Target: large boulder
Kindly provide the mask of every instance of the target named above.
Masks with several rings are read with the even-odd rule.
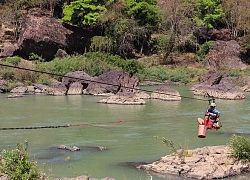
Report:
[[[62,25],[61,20],[57,19],[51,17],[49,12],[38,8],[30,9],[22,27],[18,41],[18,49],[16,53],[17,54],[27,59],[28,59],[30,53],[34,53],[44,58],[49,60],[53,59],[55,54],[57,53],[58,49],[65,49],[67,46],[67,38],[72,32],[64,27]]]
[[[169,101],[179,101],[181,100],[181,96],[180,96],[179,92],[169,87],[161,87],[152,92],[151,97],[151,99],[157,99]]]
[[[74,82],[74,84],[73,82],[67,92],[67,95],[79,95],[83,94],[83,85],[79,82]]]
[[[46,10],[37,8],[33,8],[28,11],[21,29],[19,37],[17,44],[17,49],[15,52],[15,54],[24,58],[28,60],[30,53],[35,53],[43,58],[48,61],[51,60],[55,57],[64,57],[68,54],[82,54],[88,51],[91,42],[91,38],[99,33],[98,31],[94,31],[91,29],[84,29],[75,27],[68,24],[62,24],[60,19],[52,18],[50,12]]]
[[[49,80],[51,81],[51,85],[46,89],[46,93],[49,95],[60,96],[62,96],[67,94],[67,90],[68,90],[66,86],[62,83],[54,79]]]
[[[7,42],[5,42],[3,43],[2,52],[0,50],[0,57],[5,57],[3,58],[8,57],[9,57],[13,56],[15,51],[16,51],[17,47],[15,43]]]
[[[191,89],[193,91],[194,95],[198,95],[208,97],[213,97],[223,99],[236,100],[241,99],[245,99],[244,91],[236,85],[232,83],[232,81],[231,77],[227,74],[217,73],[214,71],[210,71],[200,79],[200,83],[193,86]]]
[[[221,69],[229,69],[227,68],[234,69],[241,69],[243,70],[247,68],[247,65],[243,63],[244,58],[243,55],[241,48],[238,42],[234,40],[227,41],[223,41],[219,40],[213,43],[213,47],[212,48],[209,52],[208,56],[205,58],[203,62],[204,62],[205,66],[207,66],[214,70]]]
[[[215,146],[199,148],[192,150],[179,150],[169,155],[164,156],[160,160],[144,165],[138,165],[137,168],[140,169],[153,172],[155,174],[159,174],[159,176],[178,175],[186,178],[197,179],[221,179],[227,177],[238,175],[243,172],[249,171],[250,164],[234,160],[231,155],[231,149],[227,146]]]
[[[82,84],[84,89],[87,88],[88,84],[95,79],[83,71],[73,71],[75,72],[70,72],[64,75],[62,79],[62,83],[68,88],[70,88],[71,84],[77,82],[81,83]]]
[[[107,93],[108,94],[110,93],[115,94],[118,92],[138,92],[139,90],[138,86],[139,84],[139,79],[135,76],[130,77],[129,73],[118,70],[114,70],[103,74],[99,76],[93,81],[90,82],[87,88],[85,93],[87,94],[96,95],[102,95]]]

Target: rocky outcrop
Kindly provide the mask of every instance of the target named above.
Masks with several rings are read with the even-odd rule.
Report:
[[[71,84],[67,92],[67,95],[79,95],[83,94],[83,85],[79,82],[75,82]]]
[[[28,90],[28,89],[23,83],[19,82],[18,82],[14,85],[14,88],[9,92],[14,93],[23,93],[23,94],[27,92]]]
[[[62,83],[60,82],[58,82],[53,84],[47,88],[46,93],[49,95],[60,96],[65,95],[67,94],[67,90],[66,86]]]
[[[194,30],[193,35],[196,37],[200,44],[202,44],[208,41],[213,41],[217,40],[228,41],[233,40],[235,39],[233,35],[230,31],[231,30],[225,29],[220,29],[222,30],[214,29],[209,29],[205,27],[199,27]]]
[[[16,35],[16,28],[12,25],[8,23],[1,23],[0,30],[0,57],[8,57],[13,56],[15,51],[17,47],[15,43]]]
[[[198,95],[208,97],[212,97],[216,98],[234,100],[245,99],[245,96],[243,90],[241,89],[236,85],[232,83],[232,80],[229,75],[220,73],[216,73],[215,71],[210,71],[200,79],[200,83],[193,86],[191,89],[193,91],[194,95]]]
[[[151,99],[157,99],[169,101],[179,101],[181,100],[181,96],[180,96],[179,92],[169,87],[161,87],[152,92],[151,97]]]
[[[50,87],[47,85],[39,84],[35,83],[34,85],[35,91],[35,93],[46,93],[48,88]]]
[[[60,19],[56,19],[51,17],[49,12],[38,8],[30,9],[28,12],[21,30],[17,45],[18,45],[18,49],[16,53],[18,55],[28,59],[30,53],[34,53],[48,60],[53,59],[55,54],[57,53],[58,49],[64,49],[68,46],[66,37],[70,35],[72,32],[66,28],[62,26]]]
[[[218,40],[213,43],[213,47],[210,50],[208,55],[203,61],[205,66],[206,66],[213,70],[222,69],[239,69],[243,70],[247,68],[247,65],[243,63],[243,59],[245,59],[243,56],[242,58],[243,54],[241,48],[238,42],[234,40],[226,41],[225,41]]]
[[[192,150],[180,150],[176,152],[169,155],[164,156],[158,161],[149,164],[143,165],[138,165],[137,168],[140,169],[158,174],[161,176],[166,176],[171,174],[174,175],[182,176],[186,178],[197,179],[221,179],[227,177],[238,175],[243,172],[250,171],[250,164],[242,163],[244,162],[237,161],[231,157],[231,149],[227,146],[212,146],[208,147],[199,148]]]
[[[130,77],[129,73],[122,71],[118,70],[114,70],[103,74],[99,76],[94,80],[96,81],[91,81],[86,89],[86,94],[95,95],[102,95],[105,93],[110,93],[115,94],[119,92],[138,92],[139,88],[138,89],[139,81],[138,77],[134,76]]]
[[[0,57],[5,57],[3,58],[8,57],[9,57],[13,56],[15,51],[16,51],[17,47],[18,46],[14,43],[8,42],[4,42],[2,46],[3,46],[2,49],[2,51],[0,51]]]
[[[62,78],[62,82],[60,82],[55,79],[49,79],[49,86],[40,84],[35,84],[31,86],[26,86],[22,83],[17,83],[11,91],[11,93],[45,93],[49,95],[80,95],[84,94],[93,95],[99,95],[108,96],[113,95],[119,92],[127,92],[138,93],[139,91],[138,85],[140,80],[135,76],[130,77],[129,73],[118,70],[114,71],[111,71],[96,77],[92,77],[82,71],[69,72]],[[136,98],[149,98],[147,94],[140,93]],[[4,86],[4,82],[6,81],[0,79],[0,91]],[[5,90],[3,88],[2,92]]]
[[[92,81],[94,81],[95,78],[90,76],[86,73],[83,71],[73,71],[75,72],[70,72],[65,75],[62,79],[62,83],[66,86],[68,90],[67,94],[70,95],[79,95],[83,94],[83,90],[87,88],[89,83]]]
[[[111,96],[106,99],[103,99],[99,101],[100,103],[113,104],[130,105],[142,105],[146,104],[145,100],[142,99],[137,96],[136,93],[132,92],[120,92],[116,94]]]

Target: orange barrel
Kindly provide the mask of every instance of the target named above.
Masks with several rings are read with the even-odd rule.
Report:
[[[204,125],[199,124],[198,127],[198,137],[201,138],[205,138],[206,136],[206,126]]]
[[[206,125],[208,129],[212,129],[213,127],[214,120],[210,119],[209,119]]]

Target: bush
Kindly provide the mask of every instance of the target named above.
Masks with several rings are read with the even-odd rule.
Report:
[[[14,57],[10,57],[5,60],[6,62],[12,64],[12,65],[17,66],[21,61],[21,57],[15,56]]]
[[[139,79],[142,81],[148,80],[153,81],[157,81],[162,82],[169,79],[169,73],[168,73],[166,68],[162,66],[154,66],[156,67],[147,68],[142,72],[140,73],[144,74],[143,79]]]
[[[67,57],[63,59],[56,58],[53,60],[49,62],[41,63],[37,63],[35,68],[36,70],[45,72],[53,74],[57,74],[60,76],[54,78],[61,80],[62,76],[69,72],[76,71],[83,71],[90,75],[91,76],[96,76],[102,74],[111,70],[117,69],[119,68],[112,65],[111,65],[99,58],[100,59],[89,59],[82,55],[78,56],[75,56]],[[40,82],[40,78],[44,79],[44,75],[42,78],[42,74],[38,77]]]
[[[250,138],[247,138],[243,136],[234,135],[229,139],[228,143],[229,145],[232,149],[232,156],[238,160],[240,160],[244,162],[250,162]]]
[[[200,48],[198,52],[197,53],[197,58],[201,61],[207,56],[209,52],[213,45],[213,41],[210,41],[206,42],[200,46]]]
[[[1,154],[0,169],[0,174],[5,175],[9,178],[13,180],[36,180],[40,178],[40,171],[38,168],[37,164],[34,162],[29,161],[29,155],[27,152],[28,143],[26,142],[24,143],[18,143],[16,149],[10,151],[6,150],[3,150]]]

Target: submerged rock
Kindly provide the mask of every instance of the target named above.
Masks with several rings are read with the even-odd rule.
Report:
[[[169,101],[179,101],[181,100],[181,96],[180,96],[179,92],[169,87],[161,87],[157,89],[151,94],[151,98],[153,99],[157,99]]]
[[[117,95],[113,95],[107,98],[108,99],[103,99],[98,102],[102,103],[111,104],[130,105],[142,105],[146,104],[145,100],[141,99],[138,95],[135,95],[138,93],[128,92],[122,92],[120,93],[115,94]]]
[[[71,147],[65,145],[61,145],[57,147],[59,148],[58,149],[66,150],[73,151],[80,151],[80,148],[79,148],[75,146]]]

